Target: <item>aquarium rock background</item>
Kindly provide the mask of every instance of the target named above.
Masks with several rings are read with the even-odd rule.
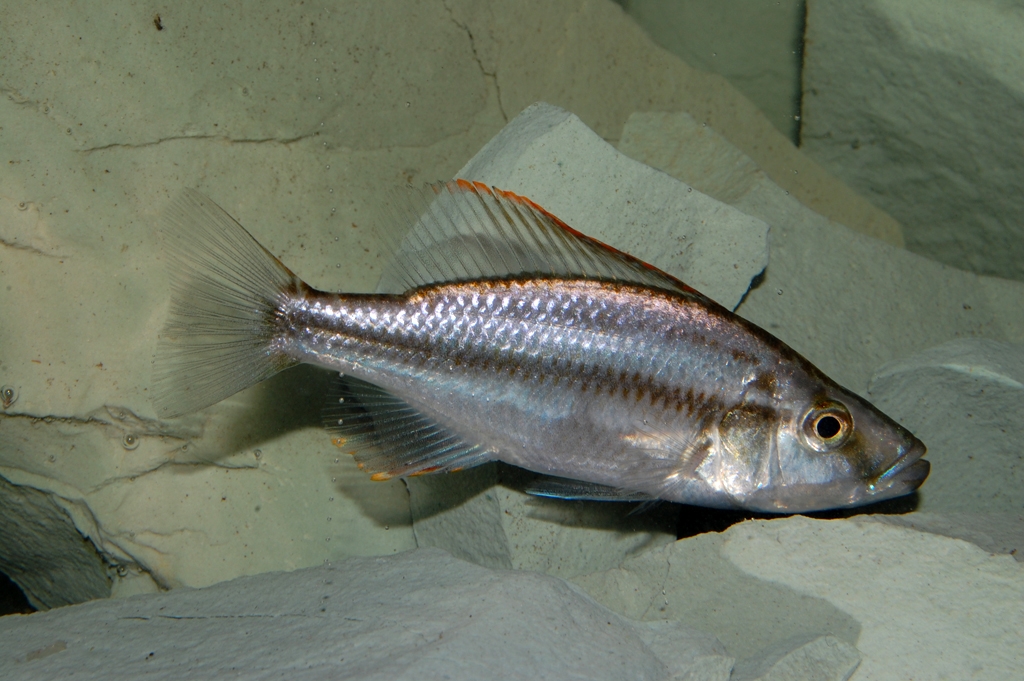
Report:
[[[1011,3],[983,1],[822,0],[736,3],[584,0],[397,1],[368,3],[42,3],[5,7],[0,35],[0,566],[37,614],[0,617],[0,677],[9,678],[215,675],[392,678],[1003,679],[1020,674],[1024,602],[1024,234],[1020,225],[1023,10]],[[631,515],[628,505],[544,502],[524,495],[525,473],[497,465],[434,478],[373,483],[319,429],[328,374],[297,368],[198,414],[163,422],[148,400],[152,357],[170,298],[155,218],[181,187],[195,186],[218,202],[303,278],[321,289],[372,291],[385,258],[373,232],[393,187],[455,177],[485,181],[527,195],[573,226],[661,266],[781,338],[842,384],[867,397],[926,442],[933,471],[916,499],[829,517],[748,520],[719,533],[697,533],[671,504]]]

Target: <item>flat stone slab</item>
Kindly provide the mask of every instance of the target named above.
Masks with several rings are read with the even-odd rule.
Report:
[[[1024,345],[1005,343],[984,339],[957,339],[881,367],[871,382],[868,393],[879,402],[888,405],[892,414],[931,442],[928,456],[934,464],[927,486],[922,488],[920,510],[979,511],[1024,511],[1024,465],[1020,465],[1021,440],[1024,436]]]
[[[681,627],[653,627],[625,620],[560,579],[533,573],[489,570],[460,561],[437,549],[421,549],[391,557],[352,559],[330,566],[240,578],[202,589],[179,589],[168,593],[86,603],[48,612],[0,618],[0,667],[8,680],[51,678],[100,679],[167,679],[232,677],[250,679],[452,679],[648,679],[689,678],[697,680],[727,681],[732,662],[713,638]],[[674,646],[672,654],[662,661],[654,651]]]
[[[972,678],[998,680],[1017,677],[1024,662],[1019,633],[1024,629],[1024,567],[1008,556],[994,556],[970,543],[865,520],[819,521],[797,517],[783,521],[751,522],[736,526],[729,532],[722,552],[731,562],[746,573],[815,598],[821,598],[856,619],[862,628],[856,646],[863,656],[856,678],[895,681],[913,678]]]
[[[618,566],[625,559],[676,540],[677,507],[665,503],[640,513],[631,513],[635,506],[617,503],[578,502],[529,496],[522,489],[536,476],[503,464],[488,464],[477,468],[442,476],[421,476],[407,480],[416,545],[442,548],[458,557],[487,567],[538,571],[568,579],[583,574]]]
[[[860,517],[847,520],[815,520],[799,516],[777,520],[744,522],[718,534],[704,535],[653,550],[614,569],[573,579],[599,602],[633,619],[681,621],[717,636],[738,660],[733,678],[846,678],[854,666],[857,680],[900,681],[907,679],[972,678],[999,680],[1018,677],[1024,661],[1019,634],[1024,626],[1024,566],[1005,555],[994,555],[970,543]],[[823,669],[829,673],[772,677],[772,671]]]
[[[753,159],[749,152],[736,145],[735,136],[697,119],[685,111],[637,111],[630,115],[616,148],[629,156],[661,170],[705,193],[731,205],[760,182],[767,181],[789,193],[795,201],[815,212],[859,232],[901,247],[905,244],[901,225],[889,215],[869,202],[810,157],[795,149],[788,151],[783,167],[768,168]]]
[[[858,650],[853,646],[829,635],[824,635],[795,647],[791,644],[779,646],[778,651],[768,656],[758,664],[754,664],[745,668],[735,667],[729,681],[793,681],[797,680],[818,681],[845,681],[851,677],[860,664],[862,657]]]

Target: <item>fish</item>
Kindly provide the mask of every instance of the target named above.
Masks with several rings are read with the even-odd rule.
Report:
[[[167,321],[157,343],[153,405],[160,419],[174,418],[212,405],[301,362],[338,373],[323,418],[335,444],[354,456],[358,467],[377,480],[456,472],[496,460],[540,474],[536,495],[569,499],[654,500],[767,513],[795,513],[859,506],[912,493],[931,470],[922,441],[864,399],[840,386],[786,344],[667,273],[576,230],[524,196],[460,178],[409,190],[393,212],[406,231],[391,230],[391,258],[374,293],[329,293],[309,287],[220,207],[196,190],[186,190],[165,210],[160,229],[168,257],[172,292]]]

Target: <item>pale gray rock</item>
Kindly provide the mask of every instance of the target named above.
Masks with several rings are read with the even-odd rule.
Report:
[[[731,681],[845,681],[851,677],[856,670],[862,658],[856,648],[832,636],[822,636],[810,641],[801,641],[794,645],[783,645],[768,655],[748,666],[737,665],[732,673]]]
[[[414,531],[418,547],[440,547],[458,558],[487,567],[501,569],[513,569],[515,560],[515,544],[509,541],[499,497],[505,491],[498,488],[497,464],[489,464],[447,476],[411,478],[407,480]]]
[[[730,679],[735,665],[735,659],[728,656],[724,646],[716,637],[689,627],[678,621],[664,620],[653,620],[633,623],[637,633],[651,651],[657,655],[673,672],[672,681],[726,681]]]
[[[901,681],[908,679],[973,678],[996,681],[1018,677],[1024,661],[1019,632],[1024,629],[1024,566],[1005,555],[993,555],[971,543],[861,518],[831,521],[795,517],[781,520],[747,522],[728,529],[721,555],[747,575],[825,602],[857,621],[862,629],[854,643],[836,633],[837,638],[855,646],[863,658],[854,678],[876,681]],[[771,621],[771,613],[763,612],[766,623]]]
[[[957,337],[974,336],[1014,342],[1024,341],[1024,286],[1020,282],[981,276],[946,266],[852,230],[805,207],[724,138],[682,114],[636,114],[627,123],[620,149],[770,224],[770,263],[760,284],[750,291],[736,312],[782,339],[841,384],[862,393],[879,366]],[[655,138],[669,140],[660,146],[651,143]]]
[[[958,339],[882,367],[872,381],[868,393],[880,403],[889,404],[893,414],[930,440],[929,455],[935,465],[926,487],[921,490],[921,510],[971,510],[980,511],[1024,509],[1024,467],[1021,463],[1020,444],[1024,436],[1024,345],[1003,343],[982,339]]]
[[[951,265],[985,274],[1024,279],[1024,178],[1020,171],[1020,141],[1024,136],[1024,13],[1018,3],[995,0],[937,0],[897,2],[882,0],[808,0],[803,81],[801,149],[904,224],[907,248]]]
[[[638,513],[630,513],[635,507],[618,503],[597,503],[538,498],[521,491],[534,475],[500,464],[489,464],[475,469],[444,476],[419,477],[408,479],[414,533],[418,546],[431,546],[441,548],[462,559],[488,567],[531,570],[566,578],[619,566],[623,560],[653,547],[675,541],[676,511],[672,505],[663,505]]]
[[[763,181],[769,181],[806,208],[861,233],[902,248],[904,242],[901,225],[885,212],[871,204],[806,155],[794,149],[786,158],[784,167],[769,167],[738,145],[734,137],[685,112],[675,111],[647,112],[633,112],[627,121],[617,147],[632,158],[664,171],[698,190],[730,205]]]
[[[988,551],[1011,554],[1024,561],[1024,459],[1021,454],[1021,443],[1024,439],[1024,346],[981,339],[958,339],[882,367],[871,381],[868,393],[872,400],[909,428],[926,443],[933,468],[926,483],[918,492],[917,514],[891,517],[889,521],[972,541]]]
[[[799,117],[801,53],[798,48],[802,40],[804,0],[785,0],[773,2],[758,0],[735,0],[725,3],[720,0],[617,0],[631,17],[660,45],[696,68],[722,75],[763,111],[774,126],[792,140],[798,139]]]
[[[729,673],[708,675],[708,658],[722,657],[722,645],[712,638],[676,628],[676,649],[670,658],[658,659],[668,633],[633,623],[609,611],[563,580],[533,573],[488,570],[455,559],[437,549],[421,549],[392,557],[351,559],[335,565],[241,578],[202,589],[180,589],[164,594],[98,601],[38,614],[0,618],[0,665],[7,680],[72,677],[94,679],[268,678],[311,679],[568,679],[684,679],[725,681]]]
[[[794,648],[793,641],[806,642],[824,635],[831,635],[851,646],[856,646],[862,625],[848,613],[823,599],[801,593],[787,586],[768,582],[746,573],[723,554],[726,543],[736,530],[734,526],[725,532],[704,534],[653,549],[624,561],[620,567],[571,578],[600,603],[630,619],[646,622],[675,622],[712,635],[722,642],[728,654],[749,668]]]
[[[744,522],[716,535],[704,535],[652,550],[624,563],[622,567],[573,579],[603,605],[632,619],[676,621],[716,636],[738,662],[733,673],[739,679],[845,679],[856,666],[855,678],[877,681],[972,677],[996,680],[1015,678],[1024,661],[1018,633],[1024,626],[1024,566],[1004,555],[993,555],[970,543],[873,520],[869,517],[827,521],[798,517]]]

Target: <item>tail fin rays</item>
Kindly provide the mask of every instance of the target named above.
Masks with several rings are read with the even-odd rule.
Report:
[[[278,311],[289,294],[296,294],[307,287],[219,206],[195,190],[187,189],[170,205],[162,217],[161,230],[170,263],[172,286],[172,300],[168,319],[159,339],[154,371],[154,405],[160,418],[170,418],[209,406],[296,363],[273,348]]]

